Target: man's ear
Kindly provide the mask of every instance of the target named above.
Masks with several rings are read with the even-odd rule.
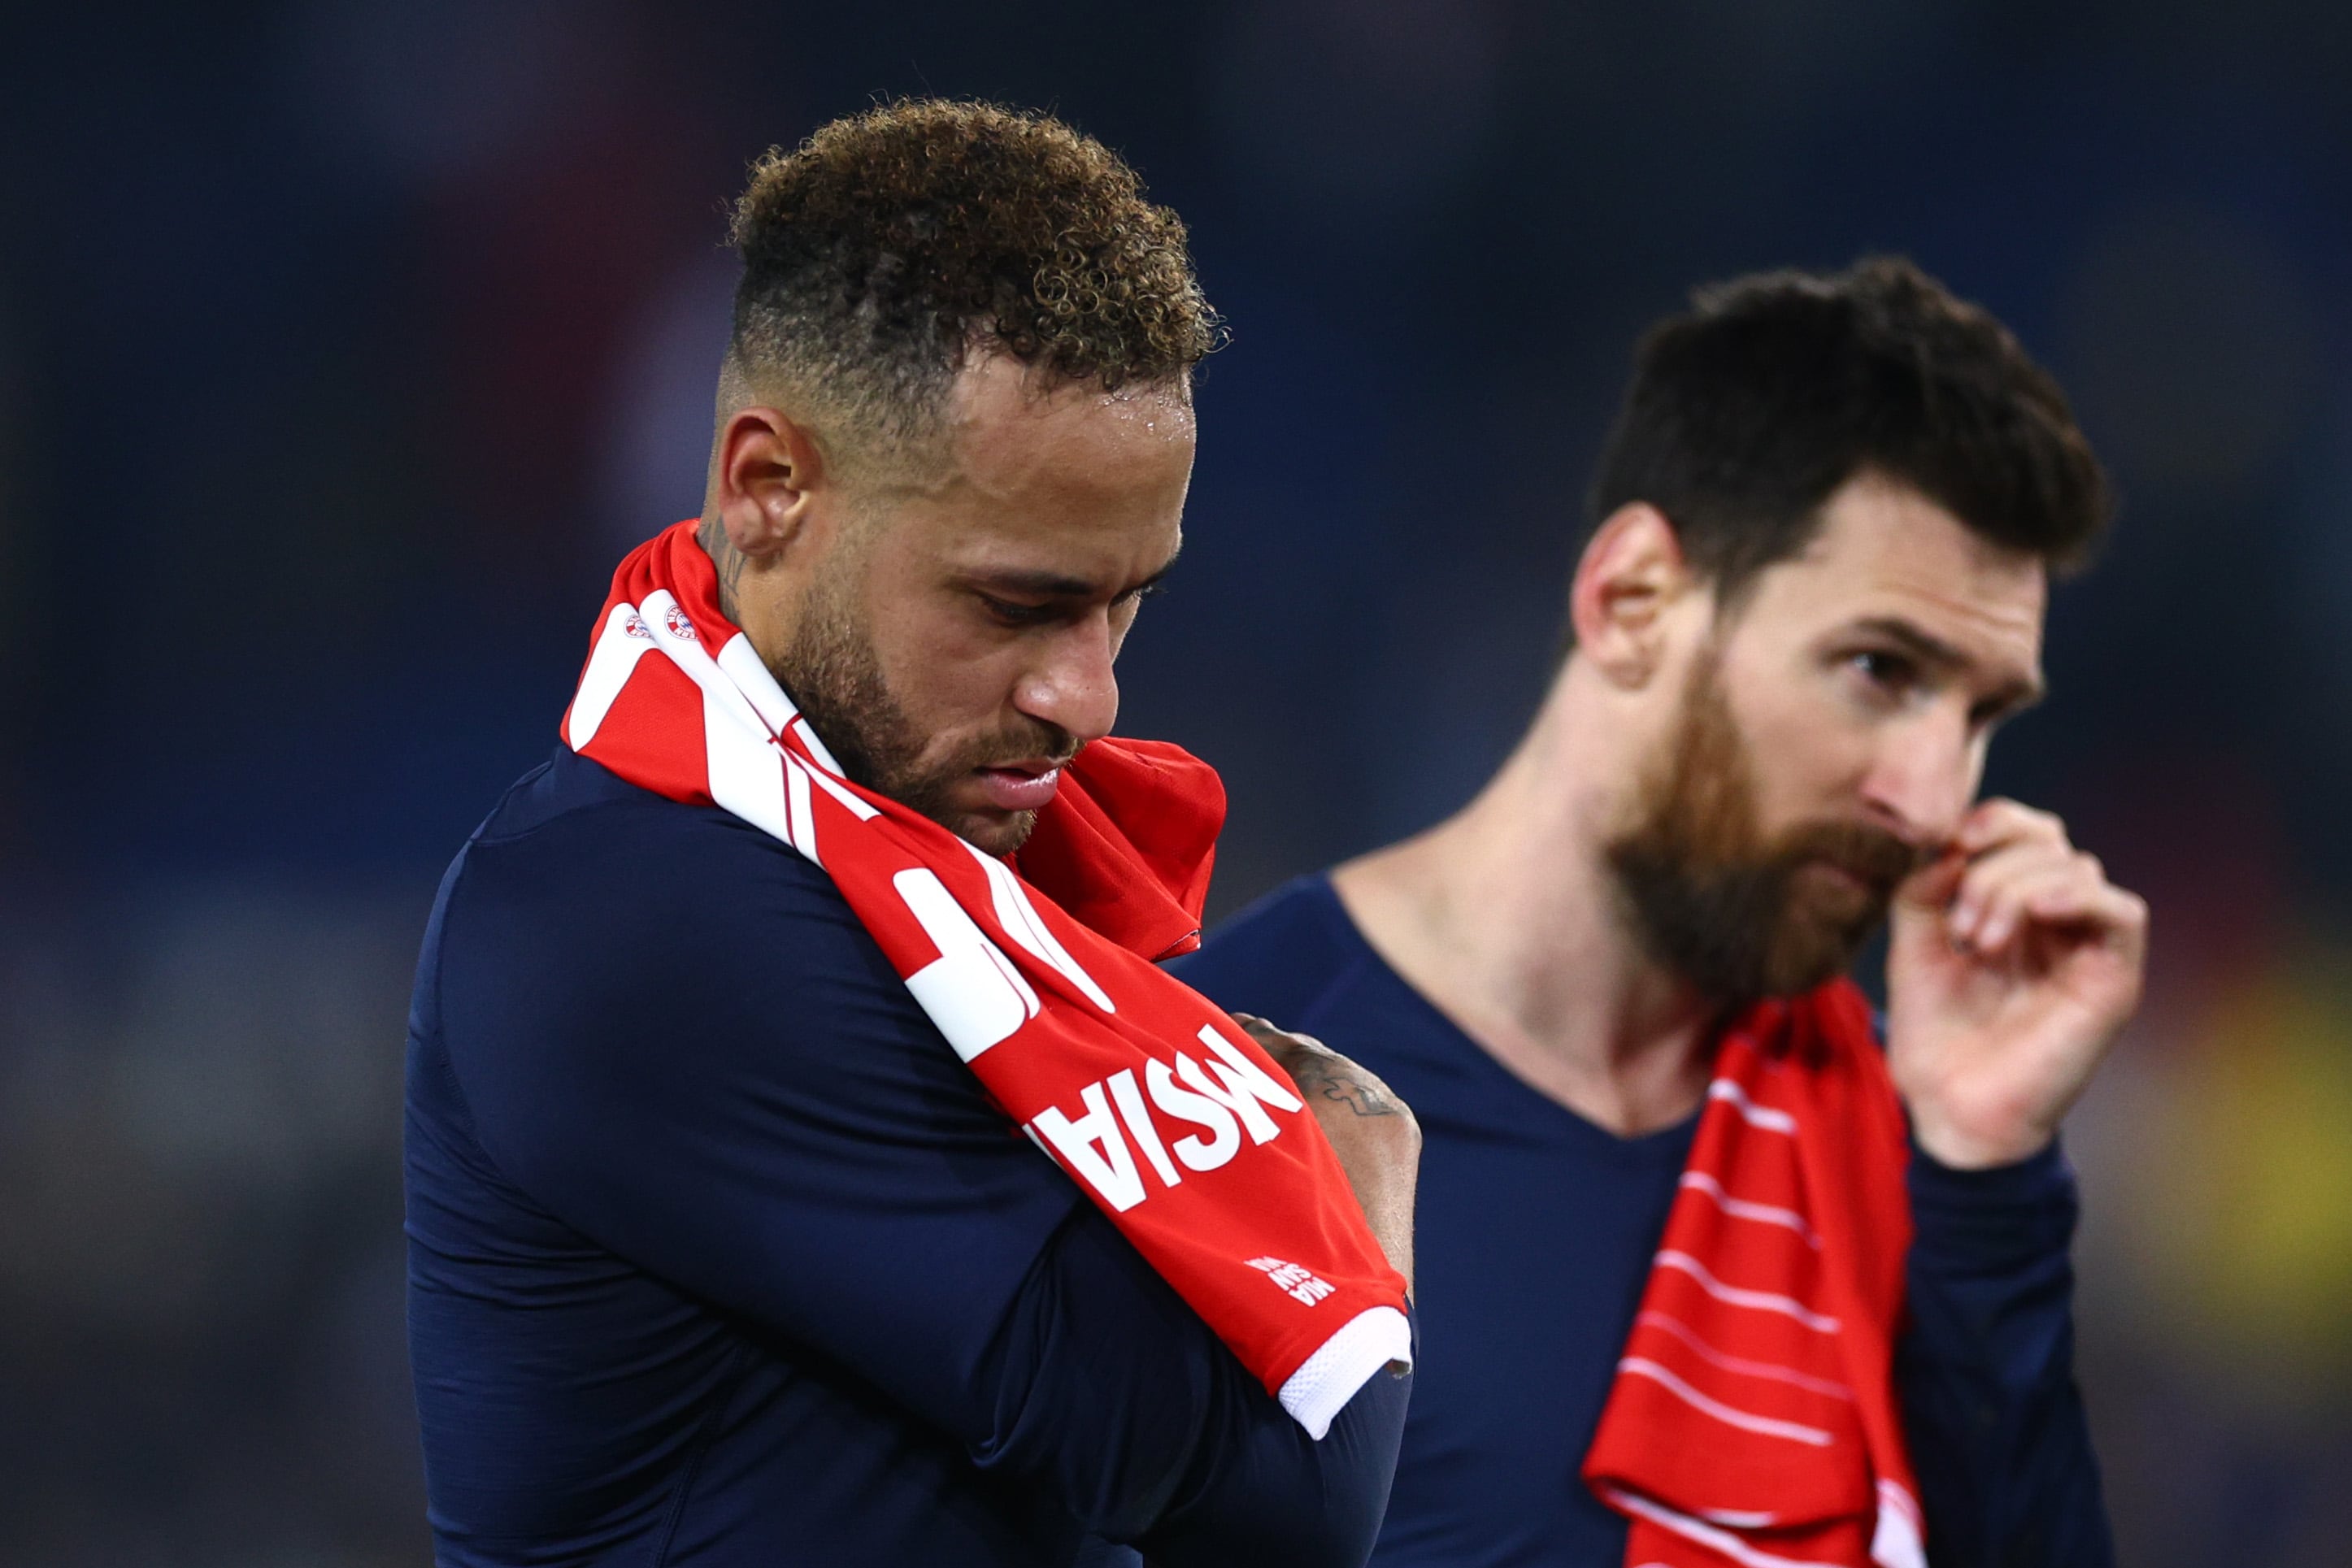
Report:
[[[717,444],[714,485],[718,515],[733,548],[754,561],[773,558],[802,536],[810,519],[812,496],[824,482],[824,460],[808,429],[772,407],[752,406],[735,411],[721,428]]]
[[[1674,527],[1662,511],[1646,502],[1633,502],[1620,507],[1603,521],[1585,548],[1572,582],[1570,607],[1578,651],[1614,685],[1630,689],[1644,685],[1661,665],[1666,649],[1665,611],[1696,585]]]

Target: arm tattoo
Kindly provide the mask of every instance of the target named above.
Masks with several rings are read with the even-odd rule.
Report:
[[[1344,1065],[1326,1057],[1310,1055],[1290,1064],[1291,1073],[1303,1094],[1309,1094],[1335,1103],[1345,1104],[1360,1118],[1395,1115],[1395,1106],[1379,1089],[1348,1072]]]
[[[723,524],[715,518],[708,518],[697,528],[697,542],[711,559],[717,570],[719,596],[721,612],[730,622],[740,627],[735,587],[746,565],[746,559],[730,541]]]

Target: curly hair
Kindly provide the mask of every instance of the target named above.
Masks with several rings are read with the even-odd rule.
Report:
[[[1178,215],[1146,200],[1137,173],[1109,149],[1055,119],[977,101],[898,100],[824,125],[793,152],[773,149],[758,161],[732,216],[731,239],[745,267],[735,299],[730,361],[748,377],[782,374],[807,402],[856,428],[850,434],[896,445],[922,441],[937,431],[953,378],[973,350],[1006,352],[1045,375],[1046,386],[1083,381],[1111,390],[1181,378],[1223,340],[1223,324],[1200,290]]]
[[[2066,571],[2088,559],[2112,511],[2108,484],[2060,388],[2000,321],[1900,257],[1873,256],[1832,276],[1787,270],[1745,277],[1696,290],[1691,309],[1652,327],[1635,351],[1633,378],[1603,453],[1587,509],[1591,529],[1628,502],[1648,501],[1672,520],[1686,559],[1728,606],[1764,568],[1799,554],[1819,531],[1822,504],[1849,478],[1871,471],[1916,488],[1985,538]]]

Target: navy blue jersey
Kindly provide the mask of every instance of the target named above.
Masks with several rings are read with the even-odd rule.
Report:
[[[1416,1211],[1416,1296],[1423,1354],[1391,1500],[1374,1561],[1387,1568],[1622,1568],[1625,1521],[1594,1499],[1579,1476],[1696,1132],[1696,1117],[1643,1137],[1618,1138],[1543,1095],[1502,1067],[1394,972],[1363,940],[1325,878],[1295,882],[1224,926],[1175,972],[1219,1003],[1316,1036],[1379,1073],[1415,1111],[1424,1135]],[[2096,1472],[2072,1373],[2070,1239],[2075,1212],[2073,1181],[2055,1150],[2014,1167],[1974,1174],[1946,1170],[1914,1150],[1910,1182],[1917,1235],[1908,1266],[1909,1327],[1897,1346],[1897,1379],[1937,1568],[2095,1568],[2112,1560]]]
[[[410,1028],[405,1140],[411,1345],[437,1558],[445,1565],[573,1564],[973,1568],[1136,1562],[1135,1542],[1159,1564],[1360,1564],[1372,1544],[1392,1470],[1411,1380],[1378,1375],[1313,1443],[1079,1191],[991,1104],[817,866],[724,811],[667,801],[562,749],[509,792],[445,877],[425,943]]]

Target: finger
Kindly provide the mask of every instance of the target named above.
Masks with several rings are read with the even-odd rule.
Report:
[[[1336,1052],[1316,1037],[1285,1030],[1255,1014],[1229,1013],[1260,1047],[1279,1061],[1307,1055],[1338,1056]]]
[[[1955,936],[1980,948],[2006,940],[2027,895],[2051,886],[2080,879],[2086,885],[2097,880],[2095,863],[2073,852],[2038,845],[2013,847],[1973,864],[1956,898],[1951,921]]]
[[[2043,869],[2004,884],[1993,896],[1969,940],[1981,952],[1991,955],[2004,950],[2014,937],[2037,920],[2064,919],[2093,905],[2099,883],[2080,868],[2065,865]],[[2061,910],[2070,912],[2063,916],[2037,915],[2036,910]]]
[[[1298,1052],[1300,1049],[1288,1034],[1265,1019],[1255,1015],[1235,1013],[1229,1015],[1254,1042],[1278,1061]]]
[[[2032,924],[2101,924],[2111,919],[2126,919],[2137,898],[2113,887],[2095,857],[2077,854],[2062,865],[2040,867],[2001,885],[1975,934],[1973,942],[1985,951],[1998,951]]]
[[[2086,894],[2073,889],[2058,889],[2029,900],[2025,907],[2031,918],[2054,925],[2076,925],[2097,932],[2103,940],[2120,952],[2136,955],[2145,949],[2148,920],[2147,904],[2138,895],[2104,882]]]
[[[2040,842],[2064,846],[2068,840],[2063,821],[2055,815],[2005,798],[1980,802],[1962,823],[1953,841],[1964,853],[1975,858],[2013,844]]]
[[[1263,1018],[1244,1013],[1234,1013],[1228,1016],[1252,1039],[1263,1046],[1271,1046],[1281,1039],[1282,1032]]]
[[[1954,847],[1905,879],[1896,888],[1896,904],[1924,914],[1942,915],[1953,902],[1970,864],[1966,856]]]
[[[1981,938],[1986,922],[2018,885],[2060,872],[2099,873],[2095,860],[2062,846],[2038,841],[2011,845],[1969,862],[1952,900],[1949,921],[1954,936],[1973,943]]]
[[[1997,943],[1985,941],[1976,956],[1995,963],[2033,940],[2061,940],[2069,952],[2100,949],[2136,973],[2145,965],[2147,905],[2133,894],[2104,884],[2087,890],[2069,885],[2031,894],[2016,914],[2014,928]]]

